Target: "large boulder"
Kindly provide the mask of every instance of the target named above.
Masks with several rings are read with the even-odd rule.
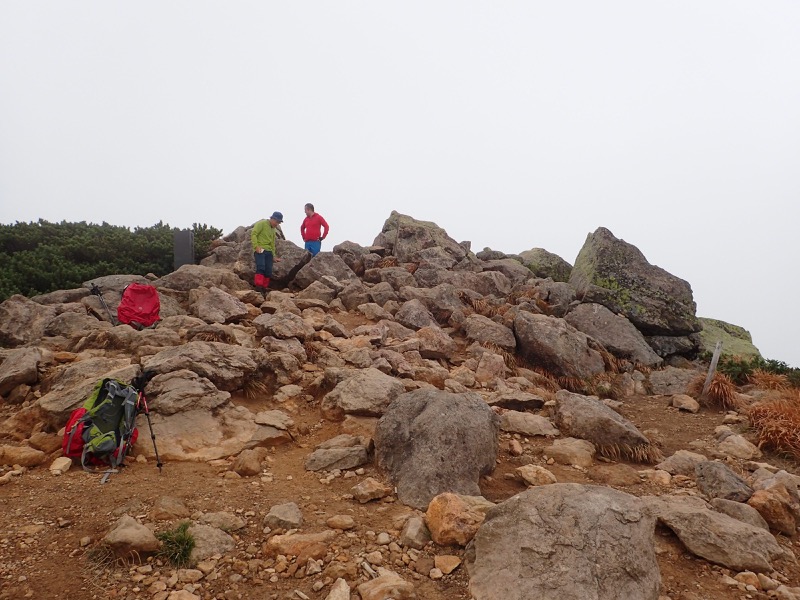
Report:
[[[229,270],[209,267],[201,265],[187,264],[182,266],[175,271],[153,282],[154,286],[158,288],[167,288],[182,291],[187,291],[202,287],[215,287],[229,291],[246,290],[251,289],[249,284]]]
[[[493,260],[485,261],[483,265],[484,271],[497,271],[501,273],[514,285],[533,279],[534,275],[531,270],[524,266],[517,260],[509,258],[498,260]]]
[[[467,339],[478,342],[482,344],[488,344],[496,346],[504,350],[513,352],[516,348],[516,339],[511,329],[484,316],[479,314],[472,314],[467,317],[463,327]]]
[[[606,600],[657,600],[659,596],[660,574],[655,552],[654,535],[655,519],[648,513],[644,504],[634,496],[609,488],[571,484],[553,484],[533,488],[512,497],[488,511],[484,522],[467,551],[466,564],[470,577],[469,591],[475,600],[581,600],[585,599]]]
[[[704,329],[699,333],[702,351],[713,353],[717,342],[722,340],[722,354],[731,356],[754,357],[761,357],[760,351],[753,345],[751,334],[745,329],[739,326],[715,319],[700,317],[699,319]]]
[[[14,295],[0,304],[0,346],[15,347],[39,340],[44,334],[46,326],[56,315],[56,309],[52,306],[43,305],[33,301],[21,295]]]
[[[478,395],[470,393],[456,394],[434,389],[420,389],[402,395],[392,403],[378,422],[375,432],[375,448],[377,465],[388,472],[397,489],[399,499],[405,504],[424,510],[434,496],[446,492],[476,496],[481,494],[478,484],[479,477],[494,470],[499,436],[499,418]]]
[[[554,375],[578,378],[587,378],[605,371],[605,365],[601,354],[590,347],[587,335],[579,331],[562,319],[525,312],[521,312],[514,318],[514,330],[519,351],[536,365],[551,371]]]
[[[161,373],[187,369],[212,381],[217,388],[226,391],[230,391],[242,388],[246,380],[258,370],[260,364],[254,359],[254,350],[218,342],[193,341],[181,346],[164,350],[149,358],[144,365],[144,369]]]
[[[600,453],[613,458],[625,457],[642,462],[654,462],[663,458],[657,448],[632,423],[598,400],[561,389],[556,395],[554,418],[556,427],[565,435],[591,441]]]
[[[320,252],[298,271],[292,283],[293,287],[303,289],[326,276],[329,276],[340,282],[344,283],[358,279],[357,275],[353,271],[341,257],[331,252]]]
[[[353,272],[360,276],[363,275],[365,269],[364,258],[370,253],[369,249],[365,248],[354,242],[346,241],[334,246],[332,250],[334,254],[338,255],[347,265]]]
[[[596,302],[627,318],[645,335],[685,335],[702,330],[702,326],[696,316],[696,306],[689,283],[648,262],[638,248],[615,237],[608,229],[601,227],[589,235],[575,262],[569,281],[577,290],[584,302]]]
[[[630,321],[622,316],[615,314],[601,304],[585,303],[578,306],[564,317],[567,322],[578,330],[590,336],[599,342],[615,356],[628,359],[635,363],[647,366],[656,366],[662,363],[661,357],[653,351],[642,335]]]
[[[45,422],[56,430],[65,424],[70,413],[85,402],[99,380],[106,378],[112,378],[127,382],[139,374],[139,367],[126,358],[118,359],[98,357],[78,361],[58,368],[56,372],[50,376],[47,387],[47,392],[36,402],[36,407]]]
[[[653,394],[662,395],[666,395],[687,394],[690,384],[698,375],[698,371],[670,366],[668,366],[663,369],[654,371],[649,375],[649,383]]]
[[[208,323],[227,323],[239,321],[248,315],[248,308],[242,301],[228,293],[216,287],[209,288],[203,288],[193,291],[194,300],[191,307],[192,313]]]
[[[451,257],[458,261],[467,256],[467,249],[447,235],[446,231],[432,222],[420,221],[392,210],[391,216],[385,222],[381,232],[376,238],[373,245],[385,247],[400,262],[410,262],[414,260],[416,254],[425,249],[439,247],[445,251]]]
[[[562,258],[541,248],[534,248],[530,250],[521,252],[520,256],[523,265],[529,269],[536,277],[543,278],[549,278],[557,282],[565,282],[569,281],[572,269],[572,266]]]
[[[707,560],[738,571],[770,572],[773,568],[773,561],[783,556],[784,552],[770,533],[762,528],[741,521],[724,514],[709,510],[704,504],[678,498],[664,497],[649,497],[645,499],[651,511],[663,524],[674,532],[690,552]]]
[[[308,323],[301,317],[289,312],[281,312],[273,314],[262,314],[252,322],[256,329],[259,336],[268,336],[280,339],[287,339],[296,338],[302,341],[312,337],[315,332],[314,327]]]
[[[13,389],[22,384],[31,385],[35,384],[38,380],[39,375],[38,370],[39,364],[42,359],[42,351],[38,348],[19,348],[21,349],[12,350],[0,364],[0,396],[7,396]]]
[[[334,389],[323,397],[321,404],[321,410],[328,419],[341,420],[346,414],[377,417],[383,415],[387,408],[397,397],[404,393],[405,388],[401,381],[382,372],[375,368],[370,367],[338,383]]]
[[[231,393],[218,390],[210,380],[186,369],[179,370],[155,376],[148,384],[147,391],[151,408],[162,415],[170,415],[189,410],[212,410],[228,402]]]
[[[698,489],[711,499],[719,498],[744,503],[753,495],[753,489],[727,465],[721,462],[709,461],[704,461],[697,464],[695,468],[696,480]]]

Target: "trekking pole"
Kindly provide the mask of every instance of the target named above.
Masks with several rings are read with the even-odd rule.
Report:
[[[132,385],[138,390],[137,412],[143,412],[146,416],[157,463],[157,467],[161,475],[163,464],[160,459],[156,443],[156,437],[153,430],[148,403],[144,392],[144,388],[149,380],[157,374],[152,371],[146,371],[140,376],[136,378],[132,381]]]
[[[105,300],[102,295],[100,288],[94,283],[92,283],[91,288],[91,294],[98,296],[100,302],[105,309],[113,326],[116,326],[116,321],[111,312]]]

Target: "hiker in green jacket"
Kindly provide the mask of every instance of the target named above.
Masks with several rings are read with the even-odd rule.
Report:
[[[251,233],[251,240],[254,253],[256,268],[254,283],[255,287],[266,289],[269,285],[273,269],[273,261],[276,255],[276,232],[283,221],[283,216],[281,212],[275,211],[270,218],[258,221],[254,226]]]

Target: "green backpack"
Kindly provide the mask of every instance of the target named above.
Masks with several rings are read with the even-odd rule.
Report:
[[[64,455],[73,458],[80,457],[82,466],[88,471],[93,471],[97,467],[108,465],[113,469],[120,465],[138,437],[138,431],[134,424],[137,412],[138,391],[132,386],[114,379],[103,379],[96,384],[92,392],[82,407],[77,409],[71,414],[66,426],[62,447]]]

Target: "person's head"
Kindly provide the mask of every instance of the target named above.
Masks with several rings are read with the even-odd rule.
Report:
[[[275,211],[271,216],[269,219],[272,226],[272,227],[276,227],[278,225],[283,222],[283,216],[281,212],[277,211]]]
[[[315,211],[314,206],[314,205],[310,203],[306,203],[304,208],[306,215],[309,216],[313,215]]]

